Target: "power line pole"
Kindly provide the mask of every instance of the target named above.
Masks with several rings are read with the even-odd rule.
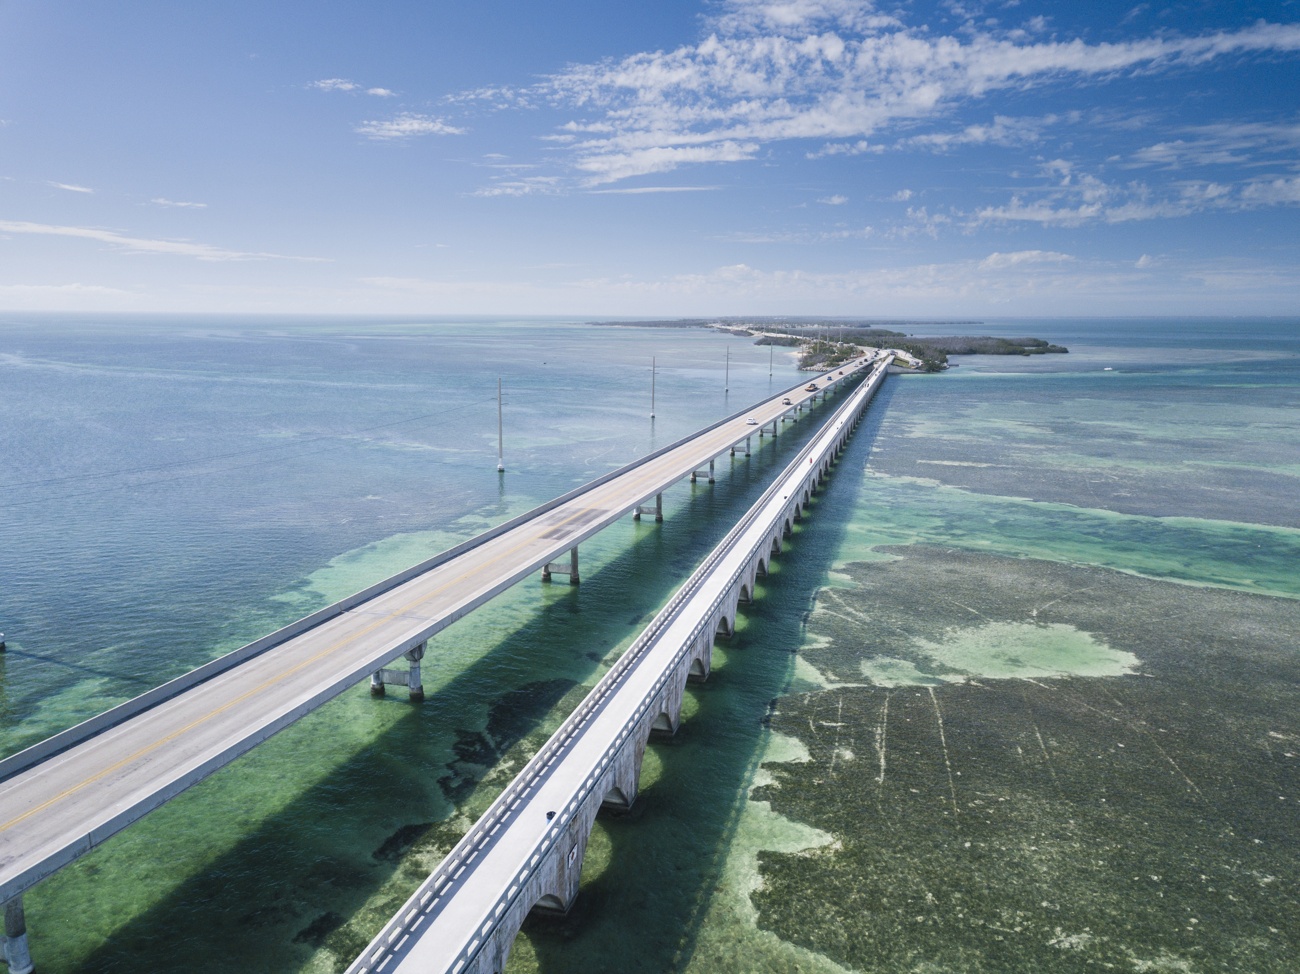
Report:
[[[500,376],[498,382],[498,472],[504,472],[503,449],[502,397],[502,384]]]
[[[652,356],[652,397],[650,417],[651,419],[655,418],[655,387],[656,365],[655,357]]]

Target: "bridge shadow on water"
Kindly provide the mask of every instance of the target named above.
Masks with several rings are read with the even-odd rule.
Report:
[[[567,713],[597,677],[610,647],[638,631],[757,495],[813,427],[805,423],[784,429],[778,442],[756,440],[753,460],[722,461],[716,485],[694,484],[689,502],[670,505],[664,524],[642,521],[630,543],[576,586],[551,594],[514,630],[413,707],[400,689],[384,701],[369,701],[364,686],[354,688],[27,894],[33,952],[42,974],[341,970],[367,943],[488,800],[474,788],[508,753],[515,769],[544,739],[543,724],[559,704]],[[610,867],[586,887],[575,911],[560,927],[534,933],[538,966],[544,971],[673,970],[688,960],[745,800],[736,788],[753,774],[769,702],[788,684],[792,656],[754,653],[743,630],[731,658],[694,697],[699,709],[673,741],[654,747],[665,771],[629,816],[609,823]],[[797,645],[802,613],[821,582],[835,538],[825,499],[815,503],[771,592],[782,594],[752,606],[749,619],[790,651]],[[217,826],[237,836],[206,854],[188,850],[185,837]],[[858,482],[842,459],[825,496],[846,507]],[[343,723],[338,754],[314,768],[305,763]],[[289,798],[271,815],[256,812],[264,792],[289,788]],[[850,444],[848,457],[860,452],[887,388]],[[632,966],[629,925],[647,946]],[[439,638],[452,637],[493,608],[488,605]],[[158,894],[150,877],[165,876],[170,891]],[[491,784],[494,794],[510,777],[501,772]],[[294,776],[315,781],[296,789]]]
[[[748,788],[762,760],[768,739],[767,724],[777,699],[790,689],[805,622],[851,520],[854,500],[864,485],[866,462],[894,385],[884,384],[829,479],[780,556],[754,604],[742,607],[742,627],[730,643],[719,643],[710,680],[687,691],[696,709],[670,741],[652,741],[646,768],[658,765],[657,779],[647,783],[630,814],[599,819],[591,846],[608,864],[585,867],[581,895],[566,918],[529,920],[517,941],[506,974],[594,974],[598,972],[674,972],[686,970],[696,952],[746,811]],[[734,955],[732,970],[755,970],[744,957]],[[732,915],[726,922],[737,926],[745,921]]]

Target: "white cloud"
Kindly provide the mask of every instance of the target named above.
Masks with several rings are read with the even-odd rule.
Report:
[[[464,134],[464,129],[451,126],[441,119],[414,113],[400,113],[392,118],[384,120],[373,120],[363,121],[354,131],[376,140],[389,140],[402,139],[422,135],[457,135]]]
[[[877,234],[873,226],[850,227],[841,225],[834,229],[819,231],[781,230],[732,232],[717,235],[717,239],[735,243],[758,245],[781,244],[794,245],[810,245],[847,240],[860,240],[869,239]]]
[[[323,258],[294,257],[272,253],[235,251],[186,241],[164,240],[131,237],[101,228],[51,225],[20,221],[0,221],[0,233],[24,234],[88,239],[111,245],[132,253],[168,254],[191,257],[207,261],[226,261],[271,259],[305,261],[323,261]]]
[[[819,150],[806,153],[806,157],[811,160],[835,156],[855,156],[868,153],[881,154],[885,152],[885,146],[880,144],[872,144],[865,140],[860,140],[854,143],[828,143]]]
[[[537,176],[511,180],[502,180],[475,191],[471,195],[484,198],[503,197],[518,197],[532,195],[547,195],[559,192],[559,178],[552,176]]]
[[[74,184],[69,184],[51,181],[50,185],[56,188],[67,191],[84,194],[92,194],[96,191],[91,188]]]
[[[1291,204],[1300,204],[1300,175],[1280,178],[1252,180],[1242,187],[1240,198],[1245,206]]]
[[[164,198],[154,198],[149,201],[155,205],[166,207],[181,208],[207,208],[207,203],[194,202],[174,201]]]
[[[729,0],[700,43],[571,68],[516,98],[517,102],[548,101],[587,113],[562,129],[582,136],[572,146],[575,165],[595,182],[610,182],[689,164],[750,159],[766,144],[788,140],[831,139],[814,157],[871,152],[871,137],[891,127],[928,119],[999,90],[1024,89],[1051,82],[1074,83],[1194,66],[1231,55],[1300,52],[1300,25],[1258,23],[1243,29],[1190,37],[1167,34],[1118,43],[1089,44],[1081,40],[1019,41],[983,28],[963,37],[929,35],[924,29],[905,29],[867,3],[848,0]],[[1020,143],[1035,138],[1035,125],[1007,118],[946,136],[929,136],[931,148],[963,141]]]
[[[938,132],[909,137],[898,141],[899,148],[918,148],[944,152],[960,146],[988,144],[1014,146],[1033,144],[1041,140],[1043,129],[1059,120],[1058,116],[1048,115],[1041,118],[1016,118],[998,115],[991,123],[971,124],[956,132]]]
[[[828,205],[834,206],[845,205],[848,201],[848,197],[843,195],[836,194],[831,196],[818,199],[817,202]]]
[[[905,188],[899,190],[887,198],[889,202],[905,202],[913,198],[915,191]]]
[[[752,159],[758,150],[758,144],[724,140],[709,145],[668,147],[658,146],[607,153],[593,153],[577,161],[577,168],[590,174],[587,184],[593,186],[634,176],[668,172],[685,163],[732,162]]]
[[[328,91],[355,92],[364,90],[365,94],[377,97],[396,97],[396,92],[383,87],[364,87],[360,84],[349,79],[337,78],[328,78],[309,83],[307,87],[322,91]]]
[[[664,193],[715,191],[721,188],[720,186],[700,185],[696,186],[649,186],[629,188],[601,189],[588,190],[592,194],[620,194],[631,195]]]
[[[1142,254],[1133,266],[1137,269],[1142,270],[1155,266],[1156,262],[1155,258],[1147,254]]]
[[[1186,137],[1159,142],[1138,149],[1125,163],[1133,167],[1146,166],[1170,170],[1199,166],[1238,166],[1268,158],[1280,160],[1293,160],[1300,149],[1300,122],[1283,123],[1223,123],[1191,127],[1181,131]]]
[[[130,293],[121,289],[107,286],[76,283],[54,285],[24,284],[0,284],[0,295],[21,297],[61,295],[124,295]]]
[[[308,87],[323,91],[352,91],[357,90],[360,86],[354,82],[346,79],[338,78],[331,78],[316,81],[309,84]]]
[[[1000,270],[1032,264],[1057,264],[1075,260],[1072,256],[1060,252],[1037,250],[1028,250],[1006,253],[994,252],[980,262],[978,266],[982,270]]]
[[[973,215],[968,225],[1022,222],[1071,227],[1092,223],[1114,223],[1183,217],[1210,210],[1243,211],[1264,207],[1300,204],[1300,175],[1253,177],[1236,183],[1184,180],[1158,190],[1139,180],[1113,185],[1092,174],[1080,171],[1071,162],[1058,159],[1043,163],[1040,174],[1051,182],[1036,189],[1031,200],[1023,193],[1016,194],[1005,204],[980,208]]]

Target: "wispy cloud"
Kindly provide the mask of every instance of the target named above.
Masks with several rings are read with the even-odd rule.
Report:
[[[323,91],[342,91],[346,92],[358,90],[361,86],[354,82],[346,79],[338,78],[330,78],[311,82],[307,87]]]
[[[714,185],[695,185],[693,186],[647,186],[624,188],[593,189],[587,192],[594,194],[608,194],[631,195],[663,193],[698,192],[716,191],[722,187]]]
[[[499,197],[518,197],[543,194],[553,194],[559,192],[559,177],[551,176],[538,176],[499,181],[475,191],[472,196],[488,198]]]
[[[159,206],[177,208],[206,208],[208,204],[199,202],[175,201],[159,197],[149,200],[153,204]]]
[[[826,205],[835,206],[845,205],[848,201],[848,197],[840,194],[836,194],[831,196],[821,198],[816,201]]]
[[[834,228],[825,230],[788,230],[742,231],[719,234],[716,238],[735,243],[758,245],[780,244],[805,246],[835,241],[870,239],[877,234],[873,226],[849,226],[841,225]]]
[[[1038,118],[1016,118],[998,115],[992,122],[971,124],[957,131],[927,133],[902,139],[897,146],[901,148],[917,148],[940,152],[945,152],[961,146],[990,144],[1005,146],[1029,145],[1040,141],[1045,128],[1061,120],[1057,115],[1049,115]],[[1076,114],[1070,121],[1079,121]]]
[[[237,261],[269,259],[318,262],[326,258],[296,257],[272,253],[235,251],[204,244],[186,241],[164,240],[132,237],[102,228],[52,225],[29,222],[0,220],[0,233],[25,234],[86,239],[108,244],[132,253],[166,254],[190,257],[206,261]]]
[[[399,140],[421,135],[457,135],[464,134],[465,130],[451,125],[439,118],[415,113],[401,113],[389,119],[363,121],[355,131],[375,140]]]
[[[103,296],[128,294],[130,292],[117,288],[99,285],[88,285],[80,283],[68,283],[55,285],[33,284],[0,284],[0,294],[8,296],[26,297],[35,296],[96,295]]]
[[[933,118],[1000,90],[1022,90],[1050,83],[1080,83],[1192,67],[1225,57],[1300,51],[1300,24],[1257,23],[1244,29],[1187,36],[1167,34],[1117,43],[1088,43],[1082,40],[1036,40],[1026,31],[973,30],[964,36],[935,36],[922,28],[910,29],[866,3],[853,0],[731,0],[708,25],[707,37],[698,44],[573,67],[510,99],[494,88],[496,102],[521,104],[547,102],[584,111],[561,130],[579,136],[571,145],[573,163],[593,186],[688,165],[752,160],[766,144],[790,140],[829,139],[812,157],[869,153],[879,132]],[[916,145],[934,149],[966,142],[1025,143],[1044,122],[1003,118],[954,133],[911,137]]]
[[[806,153],[806,157],[811,160],[837,156],[854,156],[866,154],[883,154],[887,148],[882,144],[874,144],[864,140],[851,143],[828,143],[818,150]]]
[[[1071,255],[1059,252],[1038,250],[1027,250],[1007,253],[994,252],[979,263],[979,268],[983,270],[999,270],[1036,264],[1058,264],[1075,260]]]
[[[91,188],[74,184],[68,184],[54,181],[50,181],[49,185],[62,190],[84,194],[92,194],[96,191]]]
[[[309,83],[306,87],[327,92],[363,92],[368,95],[385,98],[397,96],[395,91],[382,87],[367,87],[348,79],[340,78],[328,78]]]
[[[1184,217],[1212,210],[1239,211],[1300,204],[1300,175],[1257,176],[1235,181],[1183,180],[1157,189],[1141,179],[1111,184],[1096,174],[1082,171],[1066,160],[1056,159],[1043,164],[1040,171],[1047,181],[1031,192],[1014,194],[1007,203],[980,208],[973,213],[967,227],[992,223],[1035,223],[1040,225],[1074,227],[1092,223],[1120,223],[1143,220]]]
[[[1293,160],[1300,149],[1300,122],[1277,123],[1235,123],[1195,126],[1182,131],[1179,138],[1151,144],[1136,151],[1126,162],[1131,167],[1146,166],[1169,170],[1214,166],[1238,166],[1273,159]]]

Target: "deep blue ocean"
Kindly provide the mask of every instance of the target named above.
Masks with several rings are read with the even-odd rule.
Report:
[[[1172,708],[1191,691],[1159,667],[1169,653],[1195,656],[1198,605],[1225,629],[1213,659],[1233,680],[1267,656],[1268,700],[1221,705],[1270,763],[1269,800],[1296,816],[1300,737],[1300,319],[1151,319],[1011,320],[896,325],[911,334],[1030,335],[1069,347],[1069,355],[956,357],[946,374],[891,376],[834,475],[703,688],[691,691],[683,732],[648,752],[642,798],[632,816],[597,826],[575,917],[521,933],[510,971],[1035,970],[1047,956],[1151,970],[1277,970],[1300,935],[1296,846],[1268,845],[1242,874],[1270,876],[1263,929],[1217,924],[1215,947],[1097,931],[1136,901],[1105,903],[1104,880],[1053,919],[1066,943],[1004,955],[980,938],[1008,920],[982,917],[963,954],[951,954],[952,928],[906,927],[907,951],[883,950],[871,905],[856,904],[830,934],[797,911],[818,872],[854,883],[889,871],[858,856],[879,834],[835,769],[855,760],[887,780],[882,730],[845,745],[844,705],[873,707],[906,687],[937,713],[977,687],[1102,687],[1115,700],[1145,678]],[[0,314],[0,632],[0,749],[9,754],[800,380],[791,352],[710,330],[596,326],[576,320],[62,316]],[[625,520],[584,546],[582,586],[521,585],[431,643],[422,708],[357,687],[26,894],[33,955],[44,974],[132,971],[330,971],[343,968],[753,499],[811,426],[807,425],[721,467],[718,483],[674,487],[662,526]],[[1201,818],[1238,833],[1210,783],[1220,759],[1203,748],[1184,756],[1166,739],[1160,748],[1201,796]],[[815,810],[781,807],[784,769],[817,769],[822,726],[838,728]],[[968,817],[949,747],[988,713],[940,724],[954,821]],[[881,630],[957,603],[971,615],[887,645]],[[806,741],[780,718],[832,699],[841,699],[839,719],[809,719]],[[1023,619],[1013,603],[1032,583],[1010,577],[1060,578]],[[1054,766],[1053,820],[1073,820],[1065,763]],[[1090,622],[1085,591],[1103,592],[1123,631]],[[502,382],[505,475],[497,474],[497,379]],[[1235,632],[1254,648],[1229,666]],[[1200,685],[1220,679],[1208,658]],[[1045,756],[1057,743],[1037,726]]]

